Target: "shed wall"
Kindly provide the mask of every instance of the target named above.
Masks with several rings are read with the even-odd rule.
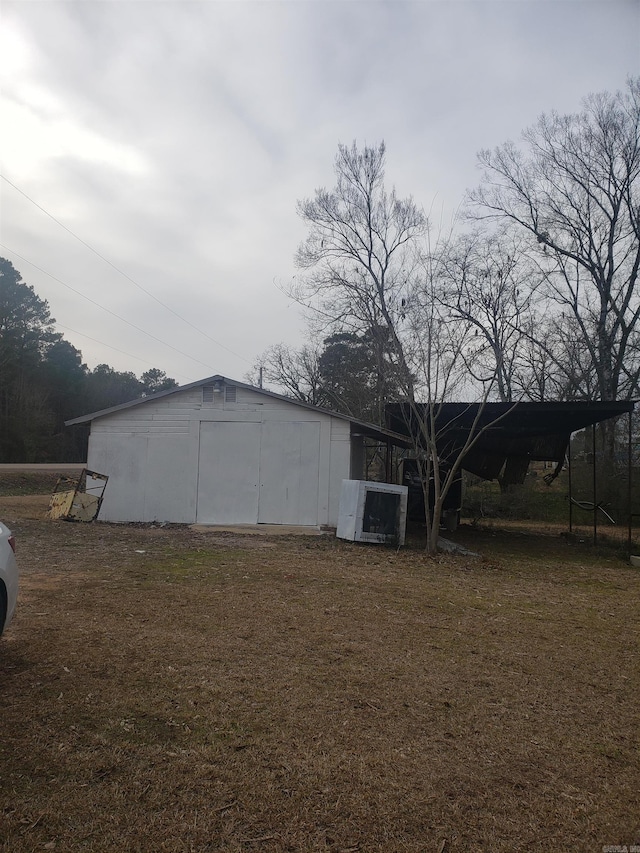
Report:
[[[213,402],[203,404],[201,387],[182,391],[95,419],[90,430],[88,468],[110,475],[99,518],[109,521],[160,521],[184,523],[197,522],[223,524],[262,523],[337,526],[341,481],[350,476],[350,422],[238,387],[236,403],[225,403],[223,394],[215,394]]]

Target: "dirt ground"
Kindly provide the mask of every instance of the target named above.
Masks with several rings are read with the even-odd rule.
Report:
[[[640,844],[639,573],[616,551],[569,544],[555,532],[462,528],[457,537],[483,556],[425,558],[416,539],[400,551],[340,542],[331,537],[262,536],[145,525],[75,524],[45,520],[46,495],[0,496],[0,516],[16,533],[21,574],[20,609],[0,645],[0,851],[198,851],[437,853],[455,851],[602,851],[603,846]]]

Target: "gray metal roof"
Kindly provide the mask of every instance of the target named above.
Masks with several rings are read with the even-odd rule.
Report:
[[[355,419],[349,416],[283,395],[244,383],[219,375],[215,375],[192,383],[162,391],[69,420],[65,422],[65,426],[87,423],[102,417],[151,402],[173,394],[219,382],[237,387],[294,405],[350,422],[352,433],[363,435],[385,443],[389,442],[397,446],[407,447],[411,445],[406,437],[387,429]]]

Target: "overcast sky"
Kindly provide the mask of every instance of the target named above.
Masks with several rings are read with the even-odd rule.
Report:
[[[640,0],[476,0],[359,2],[355,0],[300,2],[185,0],[3,1],[0,8],[0,166],[0,256],[7,257],[48,304],[66,339],[81,350],[89,368],[104,362],[139,375],[151,366],[160,367],[181,384],[219,373],[241,380],[267,345],[283,342],[298,346],[304,338],[304,322],[282,290],[295,274],[293,255],[305,232],[296,214],[296,201],[333,182],[333,162],[338,143],[387,143],[387,178],[401,196],[410,195],[434,216],[449,218],[479,179],[476,152],[518,137],[543,111],[575,112],[588,92],[623,89],[627,76],[640,74]]]

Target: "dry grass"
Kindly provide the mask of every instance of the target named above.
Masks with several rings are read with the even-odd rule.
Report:
[[[486,530],[460,532],[485,555],[480,559],[445,557],[429,562],[417,548],[394,551],[339,542],[331,538],[277,538],[194,532],[183,528],[68,524],[42,521],[37,499],[1,498],[0,511],[17,533],[23,579],[17,620],[0,644],[2,736],[0,744],[0,850],[5,851],[264,851],[362,851],[600,851],[603,845],[640,843],[638,608],[640,574],[614,553],[569,546],[558,537]]]
[[[52,493],[60,475],[54,472],[46,473],[29,471],[9,472],[2,470],[0,474],[0,496],[44,495]]]

